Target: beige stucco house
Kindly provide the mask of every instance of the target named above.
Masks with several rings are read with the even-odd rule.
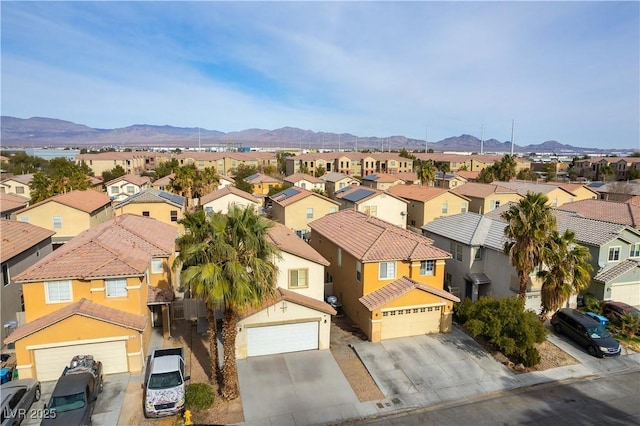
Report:
[[[348,186],[358,186],[360,183],[360,181],[350,176],[346,175],[342,173],[334,172],[330,172],[320,177],[325,183],[325,188],[328,198],[335,199],[335,193],[340,190]]]
[[[401,228],[406,228],[407,224],[407,212],[408,202],[390,193],[372,188],[368,188],[357,186],[353,187],[346,187],[336,192],[335,197],[340,204],[340,210],[350,209],[365,213],[371,216],[377,217]]]
[[[497,184],[489,184],[469,182],[450,190],[454,193],[469,199],[469,207],[468,211],[483,214],[487,213],[497,208],[510,202],[518,202],[523,196],[516,190]]]
[[[33,174],[24,174],[10,177],[5,179],[0,182],[0,192],[11,194],[15,194],[31,199],[31,191],[29,185],[33,178]]]
[[[119,203],[113,208],[116,216],[131,214],[152,218],[164,223],[174,226],[181,235],[183,228],[178,222],[184,217],[185,211],[185,198],[179,195],[163,191],[151,189],[146,189],[128,197]]]
[[[259,200],[251,194],[245,192],[233,186],[226,186],[200,198],[200,203],[203,210],[208,213],[219,212],[226,214],[230,205],[235,205],[244,208],[252,206],[257,210],[261,204]]]
[[[303,238],[310,230],[309,223],[328,214],[337,212],[340,207],[340,203],[310,191],[294,186],[270,197],[269,202],[272,204],[268,211],[271,219],[284,225],[295,232],[299,237]]]
[[[315,189],[318,190],[325,191],[325,181],[321,179],[311,175],[302,173],[297,173],[292,175],[288,176],[283,179],[284,182],[304,189],[311,190]]]
[[[396,185],[400,185],[405,184],[404,180],[403,180],[396,175],[392,175],[387,173],[372,173],[361,178],[361,185],[364,186],[377,189],[384,191]]]

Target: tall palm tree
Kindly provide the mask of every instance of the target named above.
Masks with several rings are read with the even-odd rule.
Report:
[[[590,282],[593,268],[590,263],[591,255],[588,249],[576,242],[574,232],[567,230],[562,234],[553,231],[542,253],[545,269],[537,272],[543,283],[541,291],[542,309],[540,316],[542,320],[546,319],[548,313],[556,311],[571,295],[587,288]]]
[[[543,250],[550,234],[556,227],[555,218],[548,203],[548,197],[541,193],[535,193],[529,192],[519,203],[511,205],[509,209],[502,214],[502,218],[508,222],[504,232],[508,240],[505,244],[504,251],[509,257],[512,264],[517,271],[519,280],[519,297],[524,300],[526,294],[529,277],[536,267],[541,265],[543,258]]]
[[[194,192],[195,197],[200,198],[212,192],[217,189],[220,183],[220,178],[215,168],[211,167],[208,167],[201,171],[196,171],[193,193]]]
[[[238,395],[238,384],[235,354],[238,316],[248,309],[259,307],[274,294],[277,271],[274,261],[280,255],[277,247],[266,238],[272,223],[262,217],[252,208],[245,209],[233,205],[226,215],[217,212],[207,217],[202,210],[186,215],[181,222],[187,231],[178,241],[179,255],[174,266],[183,265],[181,276],[184,284],[190,288],[193,294],[204,299],[208,309],[212,376],[218,377],[217,344],[215,337],[215,322],[213,318],[216,306],[219,302],[224,307],[222,338],[223,336],[222,396],[227,399],[235,399]]]
[[[186,166],[178,167],[174,172],[174,178],[170,180],[170,186],[173,192],[186,198],[188,203],[190,202],[193,196],[193,185],[196,175],[196,169],[195,165],[191,164]]]
[[[436,173],[436,169],[431,161],[427,160],[422,161],[418,161],[417,168],[417,175],[420,180],[422,185],[431,185],[435,177]]]

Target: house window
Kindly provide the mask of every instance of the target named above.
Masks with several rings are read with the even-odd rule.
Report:
[[[213,212],[213,207],[207,206],[206,208],[205,206],[205,211],[207,216],[211,215]]]
[[[112,186],[111,189],[112,194],[118,194],[119,192],[119,187],[117,186]]]
[[[362,274],[362,265],[360,261],[356,261],[356,280],[359,282],[361,282]]]
[[[305,182],[301,182],[300,185],[300,186],[302,189],[306,189],[306,184]]]
[[[142,216],[146,217],[150,217],[150,212],[148,211],[143,211],[142,214]]]
[[[126,191],[130,194],[134,193],[134,186],[132,185],[128,185]]]
[[[29,223],[30,222],[29,217],[23,216],[21,218],[20,216],[20,221],[25,223]]]
[[[178,220],[178,211],[176,210],[171,210],[170,213],[170,218],[171,222],[177,222]]]
[[[127,296],[126,279],[105,279],[106,293],[107,297],[123,297]]]
[[[379,265],[379,279],[383,280],[394,279],[396,274],[395,267],[395,262],[380,262]]]
[[[619,261],[620,259],[620,247],[612,247],[609,249],[608,260],[609,261]]]
[[[151,266],[151,272],[154,274],[159,274],[163,272],[163,263],[162,259],[152,259]]]
[[[491,200],[490,203],[490,210],[493,210],[499,207],[500,207],[500,201],[498,200]]]
[[[450,244],[450,250],[453,258],[459,261],[462,261],[462,244],[458,243],[452,241]]]
[[[45,293],[46,303],[55,303],[71,301],[72,300],[71,289],[71,281],[66,280],[64,281],[53,281],[45,283]]]
[[[61,229],[62,227],[62,217],[58,216],[53,216],[53,228],[56,229]]]
[[[341,248],[338,248],[337,251],[337,266],[341,266],[342,264],[342,252]]]
[[[630,248],[630,257],[640,257],[640,243],[635,243],[637,244],[632,244]]]
[[[467,212],[467,204],[466,202],[462,202],[461,205],[461,213],[463,213]]]
[[[294,270],[289,270],[289,288],[293,289],[294,288],[308,288],[308,269],[296,269]]]
[[[329,213],[335,213],[337,210],[337,208],[335,207],[330,207],[329,209]]]
[[[371,216],[377,216],[377,206],[364,206],[363,211],[365,213]]]
[[[442,206],[441,208],[442,214],[447,214],[448,212],[448,204],[449,203],[445,202],[443,204],[442,202]]]
[[[10,278],[8,264],[4,263],[6,264],[2,264],[2,276],[3,286],[6,286],[10,284]]]
[[[25,190],[24,191],[24,187],[20,186],[17,186],[16,189],[16,194],[24,194]]]
[[[478,247],[475,252],[474,259],[475,260],[482,260],[483,249],[482,247]]]
[[[313,217],[313,208],[307,208],[306,211],[306,218],[308,219],[312,219]]]
[[[435,261],[433,260],[422,260],[420,263],[420,275],[434,275],[435,265]]]

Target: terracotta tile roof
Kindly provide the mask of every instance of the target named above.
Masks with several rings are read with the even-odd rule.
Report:
[[[235,184],[235,180],[229,177],[224,175],[220,175],[219,177],[221,182],[224,181],[226,181],[232,184]]]
[[[273,222],[273,227],[269,229],[268,236],[271,240],[280,250],[311,261],[323,265],[328,266],[330,263],[321,255],[307,243],[285,226],[277,222]]]
[[[148,188],[137,193],[131,195],[116,205],[116,209],[122,207],[128,204],[136,204],[159,203],[167,203],[177,207],[182,208],[185,206],[185,198],[177,194],[170,193],[165,191]]]
[[[493,183],[515,190],[520,194],[524,196],[529,192],[539,193],[546,194],[558,188],[562,189],[571,195],[575,195],[570,191],[557,185],[550,184],[546,183],[538,183],[523,181],[512,180],[508,182],[498,181]]]
[[[14,278],[16,282],[30,282],[54,279],[83,279],[122,276],[143,276],[152,257],[167,257],[174,253],[176,233],[175,227],[147,217],[125,214],[83,232]]]
[[[110,197],[105,193],[91,189],[81,191],[77,190],[62,194],[59,194],[37,203],[27,207],[19,212],[20,213],[28,211],[45,204],[55,202],[90,214],[110,204],[111,202]]]
[[[386,190],[390,193],[404,199],[424,202],[436,198],[441,195],[448,193],[450,192],[446,189],[428,186],[416,185],[396,185]],[[468,200],[468,198],[461,195],[453,193],[453,194],[466,200]]]
[[[250,194],[239,189],[234,186],[229,185],[219,189],[201,198],[200,203],[202,205],[226,196],[230,194],[236,195],[254,203],[258,204],[259,200],[251,194]]]
[[[469,180],[477,180],[481,172],[477,171],[459,170],[454,173],[464,179]]]
[[[452,189],[451,192],[461,195],[469,197],[484,198],[493,194],[518,194],[517,190],[506,187],[500,184],[490,184],[471,182],[469,182]]]
[[[372,173],[362,178],[362,180],[370,181],[374,182],[383,183],[392,183],[402,179],[398,178],[397,175],[394,175],[386,173]]]
[[[103,180],[101,177],[93,176],[89,176],[90,185],[95,186],[103,184]]]
[[[241,319],[246,318],[266,308],[274,305],[279,302],[284,301],[290,302],[326,313],[332,315],[336,315],[337,312],[328,304],[324,301],[315,299],[295,292],[278,287],[275,291],[273,297],[266,299],[260,307],[246,310],[240,316]]]
[[[393,260],[413,260],[444,259],[452,257],[449,253],[434,246],[431,239],[391,224],[382,220],[351,209],[347,209],[325,216],[314,221],[309,224],[312,232],[330,240],[335,244],[351,254],[362,262],[371,262]]]
[[[79,154],[75,156],[75,159],[80,161],[85,160],[83,161],[95,160],[97,161],[122,160],[138,158],[145,158],[152,155],[154,153],[144,152],[133,152],[111,151],[112,152],[95,153],[91,153]]]
[[[4,193],[0,193],[0,212],[6,212],[26,207],[29,203],[30,200],[27,198],[16,194]]]
[[[321,195],[305,189],[298,187],[290,187],[285,190],[271,196],[270,195],[270,199],[275,203],[283,207],[293,204],[299,201],[309,197],[320,198],[337,206],[341,205],[337,202]]]
[[[77,315],[102,321],[114,324],[139,331],[143,331],[146,327],[147,319],[144,315],[137,315],[92,302],[82,297],[81,300],[30,322],[19,327],[4,340],[5,344],[12,343],[27,336],[42,330],[74,315]]]
[[[146,184],[148,185],[151,183],[150,178],[146,176],[142,176],[131,174],[126,175],[122,176],[105,183],[105,186],[110,186],[120,182],[126,182],[131,183],[138,186],[142,186]]]
[[[597,273],[594,280],[598,282],[607,283],[622,275],[627,272],[632,270],[635,268],[640,268],[640,261],[631,259],[626,259],[619,263],[608,268],[606,268]]]
[[[176,298],[173,291],[169,289],[164,289],[152,286],[147,286],[148,290],[147,305],[159,304],[163,304],[171,302]]]
[[[325,181],[321,179],[311,175],[302,173],[295,173],[293,174],[288,176],[283,179],[283,181],[288,182],[294,184],[300,181],[301,180],[305,180],[311,183],[320,183],[321,185]]]
[[[160,178],[153,182],[154,187],[155,186],[167,186],[171,184],[171,180],[175,178],[175,173],[170,173],[170,174],[161,178]]]
[[[599,220],[627,225],[631,226],[635,228],[640,228],[640,205],[602,200],[592,199],[587,199],[563,204],[557,208],[558,210],[574,212],[584,217]]]
[[[383,194],[407,204],[407,201],[397,196],[390,192],[377,189],[372,187],[355,185],[350,185],[339,190],[335,193],[335,197],[339,200],[345,200],[356,205],[379,196]]]
[[[333,182],[333,183],[337,182],[346,178],[350,179],[354,181],[357,181],[357,179],[345,174],[337,172],[330,172],[320,177],[320,179],[326,182]]]
[[[23,184],[28,185],[33,179],[34,174],[24,174],[20,175],[15,175],[11,177],[5,179],[1,182],[4,183],[10,181],[14,181]]]
[[[4,262],[52,236],[55,232],[27,223],[10,220],[0,219],[0,236],[2,240],[0,246],[0,261]]]
[[[406,182],[415,182],[419,181],[419,179],[416,172],[400,172],[392,176],[394,176]]]
[[[454,295],[444,290],[418,282],[405,276],[372,292],[358,299],[370,312],[401,296],[415,289],[418,289],[454,302],[460,302],[460,299]]]

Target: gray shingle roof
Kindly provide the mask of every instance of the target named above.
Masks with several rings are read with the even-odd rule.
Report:
[[[184,197],[164,191],[153,189],[147,189],[128,197],[117,205],[117,207],[122,207],[131,203],[154,203],[167,202],[178,207],[184,207]]]
[[[623,261],[608,268],[605,268],[598,273],[594,278],[594,280],[599,282],[606,283],[614,279],[635,268],[640,268],[640,261],[629,259]]]

